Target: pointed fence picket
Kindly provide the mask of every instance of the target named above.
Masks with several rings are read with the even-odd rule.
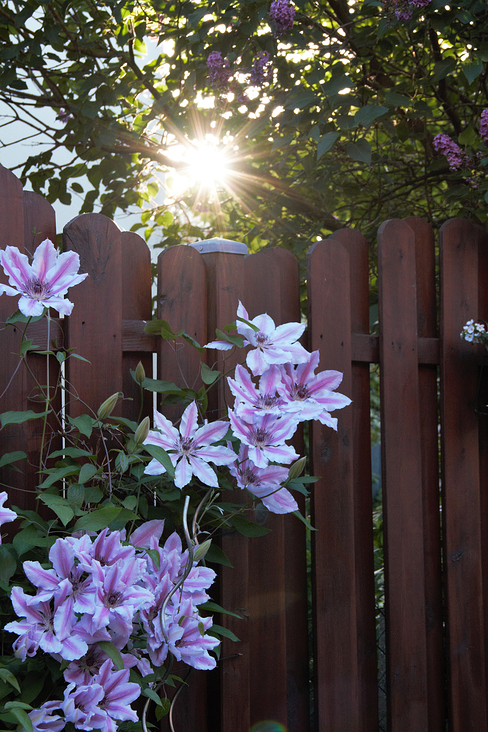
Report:
[[[413,218],[384,222],[378,233],[378,268],[379,332],[369,333],[369,257],[367,243],[358,231],[342,230],[309,249],[307,271],[308,349],[320,351],[320,369],[337,369],[345,374],[339,390],[352,398],[352,404],[338,413],[338,432],[314,422],[308,436],[311,472],[319,477],[311,497],[311,565],[307,571],[307,537],[304,525],[291,517],[255,514],[273,532],[254,541],[225,531],[219,540],[233,566],[220,569],[217,601],[243,618],[225,616],[219,621],[239,637],[239,642],[224,641],[218,668],[212,673],[193,671],[174,706],[173,725],[180,732],[259,732],[259,722],[274,721],[290,732],[394,732],[487,730],[486,625],[488,618],[488,503],[486,488],[488,472],[488,417],[475,413],[475,398],[482,350],[459,339],[460,330],[468,318],[488,317],[488,252],[486,231],[465,220],[450,220],[439,231],[440,265],[436,273],[434,232],[426,222]],[[152,399],[139,406],[139,389],[128,372],[140,361],[151,376],[156,353],[158,378],[199,389],[200,360],[231,370],[236,359],[216,351],[201,353],[144,333],[144,325],[152,316],[150,255],[140,236],[122,231],[102,215],[79,215],[64,228],[63,247],[77,251],[89,278],[69,292],[75,306],[70,318],[51,318],[50,348],[74,347],[89,363],[70,359],[65,377],[73,393],[94,410],[116,390],[125,393],[118,414],[136,420],[152,412]],[[215,329],[234,321],[239,299],[253,316],[267,311],[277,324],[301,319],[298,261],[286,250],[269,249],[248,256],[233,248],[179,246],[163,251],[158,259],[157,316],[203,343],[213,339]],[[374,584],[370,416],[370,364],[380,371],[388,720],[379,722],[375,593]],[[43,238],[56,239],[53,208],[37,194],[24,193],[17,178],[0,166],[0,249],[10,244],[29,254]],[[36,398],[35,382],[47,383],[45,357],[28,355],[32,377],[19,365],[19,326],[3,329],[0,369],[0,411],[44,408]],[[23,448],[30,458],[23,474],[0,467],[0,482],[8,487],[10,503],[32,508],[38,483],[40,435],[37,421],[4,428],[0,433],[1,453]],[[209,395],[209,419],[222,417],[231,397],[224,385]],[[46,321],[29,326],[29,337],[42,348],[48,342]],[[87,408],[75,399],[64,406],[68,418],[74,418]],[[13,312],[14,299],[0,297],[1,322]],[[54,385],[60,364],[53,358],[48,379]],[[166,416],[176,420],[182,409],[166,406]],[[304,451],[301,433],[295,448]],[[313,674],[308,657],[312,645]]]

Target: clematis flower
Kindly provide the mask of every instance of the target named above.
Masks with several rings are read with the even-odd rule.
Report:
[[[143,444],[150,444],[162,447],[167,452],[175,468],[175,485],[179,488],[186,486],[194,475],[206,485],[213,487],[218,487],[218,480],[215,471],[207,465],[210,462],[216,465],[228,465],[235,460],[235,453],[227,447],[211,445],[224,437],[228,429],[228,423],[221,421],[216,421],[197,428],[197,409],[196,402],[192,402],[184,411],[178,431],[167,418],[155,410],[154,415],[154,420],[159,432],[151,431]],[[151,475],[159,475],[166,472],[164,467],[158,460],[154,459],[146,466],[145,473]]]
[[[254,413],[270,413],[279,416],[282,412],[285,402],[277,392],[278,386],[281,382],[281,370],[276,364],[272,366],[264,372],[260,379],[258,389],[253,382],[247,370],[238,364],[235,370],[235,378],[227,378],[229,386],[236,399],[235,409],[237,414],[253,418]]]
[[[230,473],[236,478],[238,486],[242,489],[247,489],[250,493],[259,498],[269,511],[276,514],[284,514],[298,510],[298,505],[292,495],[282,484],[288,477],[288,470],[280,466],[272,465],[260,469],[255,466],[248,456],[248,447],[243,445],[239,453],[239,458],[230,469]]]
[[[9,285],[0,285],[0,294],[6,294],[10,296],[22,295],[17,306],[25,316],[35,316],[42,315],[44,307],[52,307],[64,315],[69,315],[73,308],[73,303],[63,297],[69,288],[83,281],[88,275],[78,273],[80,262],[78,254],[74,252],[66,252],[59,254],[50,240],[46,239],[37,247],[31,265],[27,256],[19,251],[17,247],[7,246],[5,250],[0,252],[0,263],[9,279]]]
[[[50,701],[45,703],[38,709],[33,710],[27,714],[31,721],[34,732],[61,732],[61,730],[65,729],[65,720],[56,714],[52,714],[53,710],[61,708],[62,702],[60,701]]]
[[[6,523],[12,522],[17,518],[17,514],[13,511],[7,508],[3,507],[4,502],[8,499],[8,494],[4,491],[0,493],[0,526]],[[1,534],[0,536],[0,545],[1,543]]]
[[[286,440],[291,438],[296,430],[297,421],[290,416],[279,417],[269,414],[260,415],[256,414],[252,423],[236,415],[234,411],[229,411],[229,418],[234,435],[244,444],[248,446],[249,456],[253,463],[260,468],[266,468],[269,462],[277,462],[288,464],[299,457],[293,448],[285,444]]]
[[[239,300],[237,316],[252,323],[259,330],[255,331],[252,327],[238,320],[237,325],[237,331],[244,339],[244,345],[254,346],[254,350],[249,351],[246,357],[246,363],[254,375],[261,375],[272,365],[290,362],[294,364],[306,362],[310,354],[297,342],[305,330],[305,324],[295,323],[286,323],[277,327],[271,317],[266,314],[262,314],[251,320],[246,310]]]
[[[282,378],[277,388],[281,396],[288,405],[297,407],[300,421],[311,420],[318,420],[323,424],[337,430],[337,418],[331,417],[330,411],[343,408],[351,403],[351,398],[335,391],[342,381],[343,376],[342,372],[331,370],[325,371],[315,375],[314,372],[319,362],[319,351],[314,351],[310,356],[308,362],[294,367],[290,364],[285,364],[282,368]]]
[[[168,625],[168,635],[169,649],[177,661],[181,661],[199,670],[209,670],[215,668],[217,660],[209,655],[208,651],[216,647],[220,642],[216,637],[204,634],[211,628],[213,622],[211,617],[204,618],[198,615],[189,599],[181,602],[179,608],[174,614],[172,621]]]
[[[127,720],[138,722],[138,716],[130,706],[131,702],[137,699],[141,693],[141,687],[135,683],[129,682],[129,669],[113,671],[113,665],[111,660],[107,660],[102,666],[98,675],[94,677],[93,682],[94,687],[100,686],[103,690],[103,696],[98,705],[98,711],[104,717],[103,724],[97,724],[95,728],[102,729],[107,732],[116,732],[117,726],[116,720],[122,721]]]

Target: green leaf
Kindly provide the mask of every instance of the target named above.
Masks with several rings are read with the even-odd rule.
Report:
[[[220,371],[215,371],[209,368],[205,363],[201,363],[201,376],[202,380],[205,384],[209,385],[213,383],[218,379],[220,375]]]
[[[116,667],[119,671],[124,669],[124,665],[122,657],[119,650],[115,646],[112,642],[108,641],[98,641],[97,643],[100,648],[105,652],[112,661]]]
[[[172,382],[162,380],[158,380],[146,377],[142,383],[142,388],[158,393],[179,394],[183,391]],[[131,370],[131,374],[136,382],[135,376],[135,372]]]
[[[226,628],[216,624],[213,624],[207,633],[216,637],[225,637],[233,641],[239,641],[239,639],[233,632]]]
[[[460,145],[466,146],[470,146],[474,144],[477,140],[477,134],[474,129],[470,124],[469,126],[458,135],[458,141]]]
[[[385,93],[385,103],[390,107],[408,107],[412,106],[412,100],[407,96],[390,90]]]
[[[61,496],[51,494],[43,493],[39,497],[59,518],[65,527],[70,522],[74,516],[74,512],[68,501]]]
[[[467,80],[470,85],[483,71],[483,65],[482,60],[478,59],[467,63],[463,63],[462,68],[463,73]]]
[[[38,531],[36,527],[31,525],[15,534],[13,538],[12,543],[19,557],[28,551],[37,546],[39,542]]]
[[[72,426],[76,428],[80,433],[84,435],[88,438],[90,438],[95,422],[89,415],[84,414],[74,418],[68,415],[68,420]]]
[[[208,601],[198,606],[200,609],[207,610],[214,612],[216,612],[238,618],[239,619],[243,619],[243,616],[233,612],[227,610],[213,601]]]
[[[0,580],[7,584],[15,572],[17,567],[17,556],[14,547],[6,544],[0,544]]]
[[[16,678],[12,672],[5,668],[0,668],[0,679],[14,687],[20,694],[21,692],[20,687]]]
[[[27,421],[42,418],[48,415],[51,410],[40,413],[32,410],[25,411],[13,411],[5,412],[0,415],[0,424],[2,428],[10,424],[21,424]]]
[[[161,700],[159,696],[154,690],[150,688],[147,688],[142,691],[143,695],[153,700],[158,706],[162,706],[162,704]]]
[[[443,79],[447,76],[452,74],[455,70],[456,66],[456,59],[450,57],[437,62],[434,66],[434,72],[432,76],[428,81],[428,83],[437,82]]]
[[[98,470],[96,466],[91,463],[85,463],[80,470],[78,481],[81,484],[83,484],[90,480],[97,474]]]
[[[371,159],[372,153],[370,144],[365,138],[361,138],[355,142],[351,142],[347,143],[346,147],[346,151],[350,158],[357,161],[366,163],[367,165],[371,165]]]
[[[304,523],[307,528],[312,531],[316,531],[316,530],[311,524],[306,517],[303,516],[300,512],[301,511],[294,511],[293,514]]]
[[[123,509],[115,506],[107,506],[93,511],[78,519],[73,528],[73,531],[85,530],[92,531],[100,531],[108,527],[111,522],[118,517]]]
[[[321,136],[318,142],[317,147],[317,161],[327,152],[332,148],[335,142],[340,135],[340,133],[334,132],[330,132]]]
[[[84,499],[85,503],[98,503],[102,500],[103,496],[102,491],[98,488],[94,486],[84,486]]]
[[[368,105],[359,109],[355,114],[355,121],[365,127],[369,127],[377,118],[383,115],[389,111],[387,107],[380,105]]]
[[[18,721],[22,726],[26,732],[33,732],[33,726],[31,720],[27,714],[26,709],[30,710],[33,708],[29,705],[27,705],[20,702],[7,702],[4,707],[4,711],[12,713]]]
[[[166,697],[161,700],[161,705],[156,707],[155,711],[156,721],[160,721],[164,715],[165,716],[169,714],[171,707],[171,701]]]
[[[238,532],[245,536],[250,538],[254,537],[263,536],[271,532],[271,530],[265,527],[256,524],[238,515],[229,519],[229,523],[235,527]]]
[[[205,558],[207,562],[218,564],[225,566],[232,567],[232,564],[223,550],[217,545],[213,542],[208,551]]]
[[[170,478],[174,479],[174,468],[170,458],[167,452],[161,447],[156,445],[147,444],[143,447],[150,455],[161,463],[170,477]]]
[[[27,459],[27,454],[22,451],[14,451],[16,452],[7,453],[3,454],[0,458],[0,469],[6,465],[11,464],[18,461]]]
[[[74,458],[83,457],[93,457],[92,453],[84,449],[72,447],[66,447],[51,453],[47,458],[52,459],[59,457],[65,456]]]
[[[61,481],[65,478],[69,476],[74,475],[78,472],[79,466],[68,465],[60,468],[47,470],[48,476],[43,482],[39,484],[39,488],[44,490],[50,487],[56,483]]]

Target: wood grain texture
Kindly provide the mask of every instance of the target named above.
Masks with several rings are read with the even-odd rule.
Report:
[[[310,472],[322,478],[314,487],[312,506],[312,523],[316,530],[312,536],[315,617],[316,681],[315,695],[318,729],[325,730],[365,729],[359,699],[359,672],[357,638],[358,592],[356,580],[355,554],[356,550],[353,445],[353,414],[350,406],[341,410],[337,433],[318,422],[312,423],[310,442],[312,463]],[[331,239],[316,244],[309,250],[307,265],[309,317],[309,346],[311,350],[319,350],[321,369],[334,369],[344,373],[340,391],[352,395],[350,284],[349,254],[338,241]]]
[[[479,419],[474,410],[478,371],[478,356],[474,348],[458,337],[468,318],[478,318],[478,248],[486,245],[485,235],[480,228],[460,219],[453,219],[445,224],[440,231],[441,278],[441,326],[442,352],[441,374],[442,462],[444,515],[444,542],[446,578],[450,721],[452,732],[488,729],[486,673],[485,630],[484,624],[481,517],[479,443]]]
[[[380,374],[382,437],[382,475],[385,535],[385,566],[388,692],[389,696],[389,728],[394,732],[405,732],[415,729],[428,729],[428,686],[426,648],[423,513],[417,337],[417,316],[415,242],[412,229],[402,221],[391,220],[382,225],[378,233],[380,343]]]

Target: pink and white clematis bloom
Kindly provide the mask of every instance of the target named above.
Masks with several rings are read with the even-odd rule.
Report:
[[[4,491],[0,493],[0,526],[7,523],[11,522],[18,518],[17,514],[13,511],[3,506],[8,497],[7,492]],[[1,534],[0,536],[0,545],[1,543]]]
[[[26,316],[35,316],[42,315],[44,307],[51,307],[65,315],[69,315],[73,308],[73,303],[63,297],[69,288],[83,281],[89,275],[77,273],[80,266],[79,254],[72,252],[58,253],[52,242],[47,238],[37,247],[31,265],[27,256],[19,251],[17,247],[7,246],[5,250],[0,251],[0,263],[9,279],[9,285],[0,285],[0,294],[6,294],[10,296],[21,295],[18,305],[21,312]]]
[[[335,391],[342,381],[343,376],[341,372],[332,370],[324,371],[317,374],[313,373],[319,364],[319,351],[314,351],[309,357],[307,363],[302,363],[295,367],[290,364],[285,364],[282,368],[282,378],[276,388],[287,405],[298,409],[297,417],[300,421],[311,420],[318,420],[323,424],[337,430],[337,418],[331,417],[330,412],[348,406],[351,402],[350,398]]]
[[[276,462],[288,464],[300,457],[291,446],[286,445],[285,441],[291,438],[296,430],[298,422],[290,414],[280,418],[268,413],[262,415],[255,413],[253,421],[247,421],[240,417],[234,412],[229,410],[229,419],[233,433],[243,444],[248,446],[248,454],[251,461],[259,468],[266,468],[270,462]]]
[[[290,492],[281,485],[288,479],[288,469],[277,465],[270,465],[265,468],[257,468],[248,457],[248,447],[243,445],[239,453],[239,458],[230,469],[231,474],[236,478],[238,486],[242,489],[247,489],[250,493],[259,498],[269,511],[276,514],[285,514],[298,510],[298,505]]]
[[[246,310],[239,300],[237,316],[251,323],[259,330],[255,330],[241,321],[237,321],[237,331],[244,339],[244,345],[250,345],[255,348],[247,353],[246,362],[254,375],[262,375],[272,364],[281,364],[289,362],[294,364],[307,362],[309,354],[304,347],[297,342],[305,330],[305,324],[291,322],[276,326],[272,318],[266,314],[262,314],[251,320]]]
[[[197,407],[196,402],[192,402],[184,411],[178,431],[167,418],[155,410],[154,415],[155,424],[159,431],[150,431],[144,443],[162,447],[168,454],[175,468],[175,485],[179,488],[186,486],[194,475],[207,486],[218,487],[218,479],[216,473],[207,463],[211,462],[215,465],[228,465],[235,460],[235,453],[227,447],[212,445],[222,439],[228,431],[229,423],[222,421],[217,421],[198,427],[197,422]],[[145,473],[151,475],[159,475],[166,472],[164,467],[158,460],[154,459],[146,466]]]

